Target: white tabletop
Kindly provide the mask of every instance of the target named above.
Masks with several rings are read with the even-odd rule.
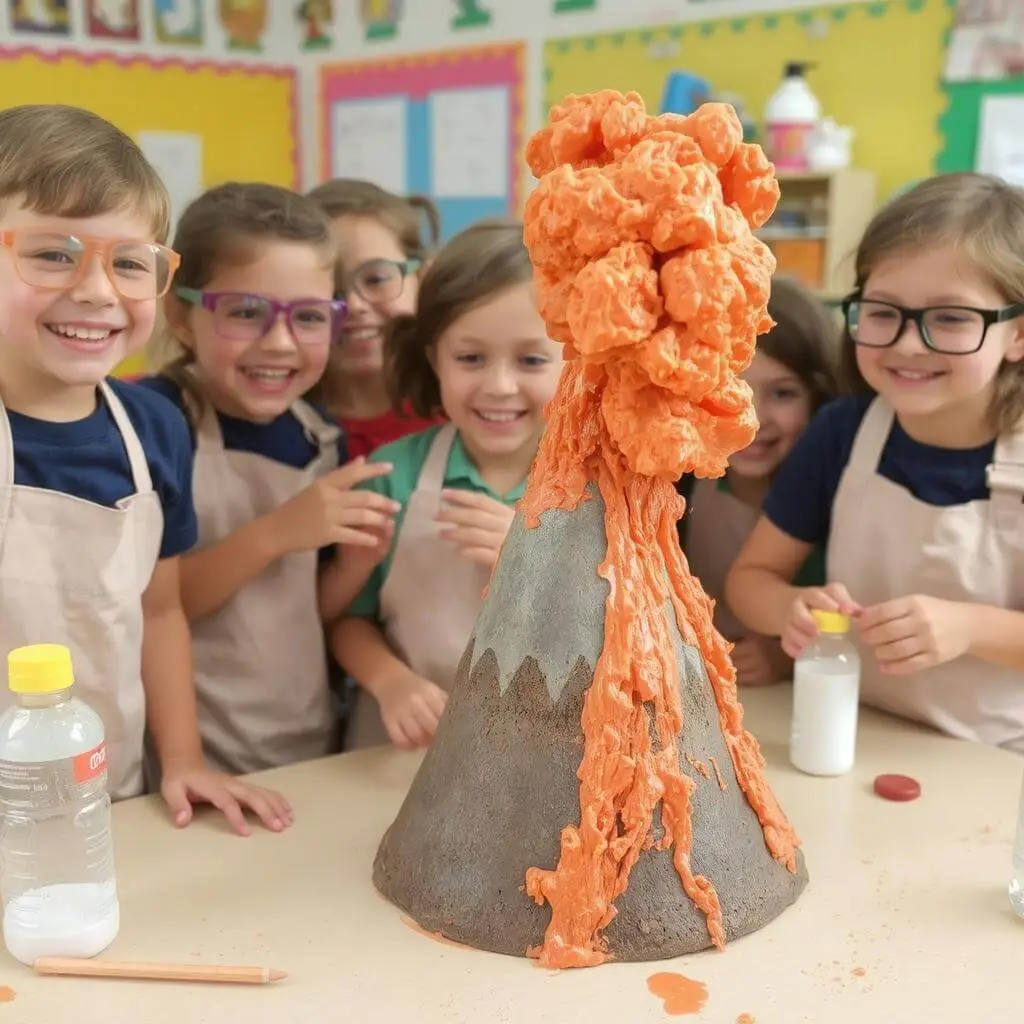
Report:
[[[394,751],[361,752],[268,773],[265,780],[288,793],[296,808],[296,825],[286,834],[236,838],[212,815],[179,832],[166,821],[159,801],[144,798],[116,806],[115,830],[122,914],[121,934],[106,956],[122,959],[268,965],[290,972],[287,981],[267,986],[224,986],[38,977],[0,951],[0,985],[14,989],[15,1000],[0,1004],[0,1024],[128,1024],[323,1024],[364,1021],[452,1024],[694,1021],[755,1024],[917,1024],[1003,1023],[1022,1020],[1024,999],[1014,979],[1024,959],[1024,925],[1008,909],[1006,885],[1024,759],[991,748],[964,744],[865,712],[854,774],[836,780],[804,777],[788,766],[786,755],[790,689],[745,692],[748,725],[762,743],[774,789],[803,838],[811,883],[796,904],[768,927],[717,952],[650,964],[612,964],[589,970],[547,972],[528,961],[445,945],[416,931],[371,887],[371,864],[380,837],[397,810],[419,758]],[[672,1018],[648,989],[647,978],[661,971],[678,972],[707,986],[707,1003],[702,1013]],[[903,804],[884,802],[871,792],[872,779],[882,771],[912,774],[924,787],[920,800]]]

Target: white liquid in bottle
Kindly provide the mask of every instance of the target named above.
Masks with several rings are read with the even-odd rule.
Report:
[[[860,681],[860,660],[856,648],[848,638],[849,620],[842,614],[814,611],[820,634],[795,663],[792,719],[790,743],[790,760],[795,767],[809,775],[836,776],[850,772],[855,761]]]

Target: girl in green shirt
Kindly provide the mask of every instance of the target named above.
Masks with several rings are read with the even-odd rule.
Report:
[[[443,412],[446,422],[382,447],[371,458],[392,465],[391,472],[365,485],[400,504],[391,543],[379,550],[346,550],[339,569],[339,592],[351,593],[351,582],[370,579],[332,631],[331,647],[336,659],[361,685],[344,744],[349,749],[390,742],[402,747],[425,746],[434,733],[482,603],[484,590],[513,517],[544,427],[544,409],[554,396],[562,365],[562,347],[550,340],[536,306],[531,267],[519,222],[488,220],[455,236],[430,264],[422,280],[417,315],[395,318],[385,341],[385,375],[394,406],[408,405],[421,417]]]

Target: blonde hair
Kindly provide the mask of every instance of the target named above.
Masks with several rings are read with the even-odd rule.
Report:
[[[316,202],[331,220],[344,216],[365,217],[377,221],[394,235],[407,259],[425,260],[440,237],[440,217],[434,202],[421,195],[400,196],[370,182],[356,179],[332,179],[317,186],[308,193],[309,198]],[[425,220],[429,231],[429,238],[424,239],[423,228]]]
[[[173,246],[181,260],[165,302],[165,313],[182,313],[181,301],[173,291],[180,286],[202,291],[224,262],[245,263],[253,259],[257,248],[268,241],[303,243],[323,253],[323,267],[330,267],[336,257],[328,218],[313,201],[288,189],[270,184],[229,182],[208,190],[187,207],[178,221]],[[153,369],[175,382],[182,390],[190,416],[195,420],[203,398],[198,382],[189,369],[196,355],[178,341],[166,325],[152,351]]]
[[[393,406],[400,411],[407,403],[418,416],[428,418],[442,411],[439,381],[430,360],[430,355],[444,331],[461,316],[509,288],[533,281],[533,269],[523,239],[523,225],[517,220],[495,219],[479,222],[457,234],[444,246],[429,266],[422,280],[417,315],[396,317],[390,323],[384,347],[385,384]]]
[[[164,244],[170,229],[170,197],[160,177],[131,138],[108,121],[89,111],[67,105],[23,105],[0,110],[0,202],[19,198],[27,208],[39,214],[75,218],[90,218],[127,208],[149,219],[153,240]]]
[[[1009,185],[997,177],[974,173],[960,173],[932,177],[891,201],[876,214],[866,230],[856,255],[856,291],[862,289],[873,270],[883,261],[897,255],[948,245],[957,248],[971,265],[1010,304],[1024,302],[1024,190]],[[1024,417],[1024,363],[1005,361],[999,369],[989,416],[993,427],[1002,432],[1013,430]],[[857,392],[871,391],[857,368],[854,342],[847,331],[843,340],[842,371],[846,387]]]

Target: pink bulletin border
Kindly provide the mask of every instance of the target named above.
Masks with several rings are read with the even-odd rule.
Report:
[[[509,88],[512,107],[509,123],[509,199],[517,210],[521,204],[522,159],[525,142],[524,117],[524,77],[525,43],[516,42],[488,46],[444,50],[357,62],[323,64],[319,70],[319,95],[321,130],[320,145],[322,179],[331,178],[331,114],[334,103],[384,97],[405,96],[414,101],[425,101],[434,90],[504,86]]]
[[[0,44],[0,60],[16,60],[27,55],[57,64],[69,60],[85,66],[106,61],[127,68],[142,66],[155,70],[171,67],[192,71],[198,70],[213,71],[219,74],[241,73],[248,77],[270,77],[290,80],[291,118],[290,132],[292,140],[291,162],[293,169],[293,189],[301,191],[303,185],[302,178],[298,69],[292,66],[208,60],[188,60],[177,57],[154,57],[138,54],[124,54],[106,50],[86,51],[66,47],[48,51],[34,46],[9,46]]]

